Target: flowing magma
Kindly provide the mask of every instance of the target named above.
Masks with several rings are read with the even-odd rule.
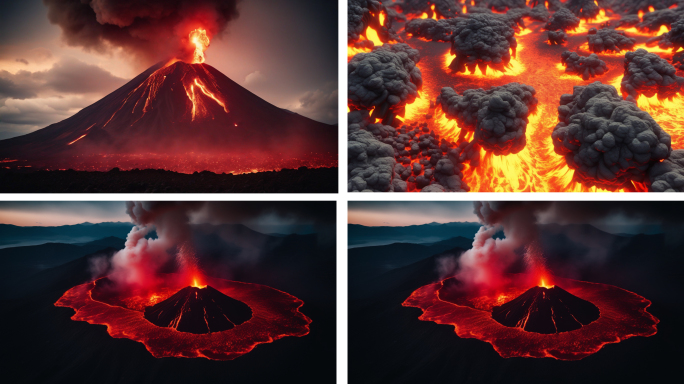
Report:
[[[599,29],[620,19],[618,14],[602,9],[594,19],[581,19],[577,28],[568,31],[567,42],[562,45],[550,45],[544,23],[527,17],[523,18],[525,26],[514,33],[518,46],[511,50],[511,61],[496,68],[478,65],[459,73],[449,68],[455,57],[448,42],[429,41],[404,32],[405,23],[396,19],[392,25],[406,43],[420,52],[420,60],[416,65],[422,73],[422,88],[416,101],[405,106],[405,112],[397,117],[402,126],[408,127],[407,131],[425,133],[433,131],[441,138],[451,142],[450,148],[456,148],[461,142],[473,140],[473,132],[460,127],[456,120],[447,118],[435,102],[443,87],[451,87],[460,94],[467,89],[490,88],[516,82],[533,86],[539,101],[534,112],[529,115],[525,133],[526,145],[520,152],[499,156],[479,147],[480,163],[476,167],[467,162],[463,164],[463,180],[473,192],[604,192],[647,191],[648,187],[645,182],[631,181],[627,186],[611,189],[583,184],[566,162],[563,156],[555,152],[551,135],[558,121],[558,110],[561,94],[572,94],[573,87],[587,85],[596,81],[617,86],[618,93],[624,70],[624,52],[605,51],[596,54],[607,64],[608,71],[585,80],[579,75],[566,73],[561,61],[561,53],[570,50],[585,56],[591,55],[587,41],[588,32],[593,28]],[[672,138],[672,150],[684,149],[684,96],[679,94],[664,98],[640,96],[636,100],[639,108],[649,113],[653,118]],[[676,52],[646,42],[651,38],[667,32],[667,26],[656,31],[638,30],[634,27],[617,27],[637,40],[633,50],[642,48],[670,61]],[[376,31],[368,27],[365,35],[361,35],[361,42],[367,40],[374,44],[349,45],[348,59],[361,52],[370,52],[372,47],[384,44],[377,37]],[[403,163],[409,169],[431,158],[419,153],[410,157],[410,164]],[[443,18],[435,13],[421,15],[405,14],[407,21],[417,18]],[[418,183],[407,182],[407,190],[413,192],[423,189]],[[465,4],[461,13],[468,13]],[[399,154],[395,159],[401,163]]]
[[[54,305],[58,307],[67,307],[75,310],[72,320],[106,325],[108,334],[114,338],[127,338],[144,344],[148,351],[156,358],[169,357],[204,358],[215,360],[231,360],[250,352],[260,344],[273,342],[288,336],[302,337],[309,333],[309,324],[313,321],[299,311],[304,302],[294,296],[267,286],[207,277],[203,277],[201,282],[196,279],[188,287],[178,276],[168,274],[159,276],[163,284],[142,290],[120,291],[112,288],[112,281],[105,277],[70,288]]]
[[[647,311],[652,302],[635,293],[610,285],[553,277],[554,286],[530,286],[528,277],[512,276],[508,284],[494,291],[484,292],[465,289],[459,281],[452,277],[418,288],[401,304],[405,307],[415,307],[423,310],[418,319],[453,326],[456,334],[462,338],[473,338],[489,343],[501,357],[553,358],[559,360],[579,360],[598,352],[606,345],[637,336],[648,337],[656,334],[659,320]]]

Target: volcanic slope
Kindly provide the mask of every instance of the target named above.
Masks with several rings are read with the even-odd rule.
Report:
[[[27,135],[0,141],[0,158],[24,160],[50,167],[50,159],[59,159],[61,167],[69,166],[64,159],[124,155],[143,157],[152,155],[180,156],[191,153],[207,157],[223,155],[231,155],[243,160],[267,155],[278,161],[293,159],[304,160],[325,157],[334,159],[337,149],[337,134],[334,126],[317,122],[292,112],[274,106],[239,85],[208,64],[193,64],[177,61],[170,64],[157,63],[120,88],[69,118]],[[278,169],[277,163],[270,169]]]
[[[492,318],[501,324],[510,327],[517,327],[529,332],[548,334],[566,332],[578,329],[598,319],[600,315],[600,311],[595,305],[572,294],[557,286],[549,288],[543,287],[535,287],[531,288],[521,295],[507,303],[493,308]]]
[[[248,305],[232,298],[209,286],[201,288],[188,286],[182,289],[167,299],[152,306],[145,308],[144,315],[146,319],[157,326],[173,328],[181,332],[200,334],[218,332],[231,329],[238,325],[243,323],[252,317],[252,311]]]

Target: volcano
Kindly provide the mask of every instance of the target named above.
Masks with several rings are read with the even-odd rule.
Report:
[[[573,331],[598,319],[600,315],[599,308],[593,304],[576,296],[557,286],[549,288],[539,286],[531,288],[516,298],[500,306],[493,307],[492,318],[501,324],[510,327],[517,327],[529,332],[549,334]]]
[[[309,167],[336,166],[337,140],[336,128],[274,106],[239,85],[208,64],[189,64],[182,61],[171,62],[154,65],[112,93],[67,119],[26,135],[0,141],[0,157],[50,169],[69,168],[88,170],[107,170],[115,166],[125,168],[126,160],[133,156],[137,159],[136,168],[151,168],[152,159],[179,157],[186,159],[199,156],[220,163],[228,156],[236,163],[249,164],[253,168],[264,171],[279,169],[286,165],[291,168],[305,165]],[[214,172],[233,172],[235,166],[218,166],[213,168]],[[175,170],[168,160],[164,169]],[[105,157],[107,166],[102,165]]]
[[[228,330],[249,320],[252,316],[252,311],[248,305],[232,298],[209,286],[202,288],[188,286],[182,289],[167,299],[144,309],[144,317],[149,321],[157,326],[174,328],[178,331],[196,334],[203,334]]]

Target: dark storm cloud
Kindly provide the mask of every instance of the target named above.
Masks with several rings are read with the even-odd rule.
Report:
[[[0,98],[7,97],[18,99],[32,98],[44,92],[51,91],[68,94],[100,93],[112,91],[124,84],[126,80],[117,77],[99,67],[71,58],[65,58],[53,65],[50,69],[43,71],[31,72],[23,70],[19,71],[15,74],[5,71],[0,71]]]
[[[318,90],[306,92],[299,100],[300,104],[297,112],[318,121],[333,123],[337,121],[338,109],[338,90],[328,91],[317,89]]]
[[[552,134],[553,143],[555,152],[564,156],[569,167],[575,170],[575,179],[589,186],[595,185],[610,188],[621,188],[631,181],[643,181],[650,166],[668,157],[671,150],[671,138],[647,112],[641,110],[632,102],[622,99],[613,86],[597,82],[584,86],[575,86],[572,94],[561,95],[558,111],[559,121]]]
[[[114,48],[121,48],[148,64],[175,56],[191,53],[187,38],[190,31],[199,27],[206,29],[210,37],[218,35],[225,31],[230,21],[238,17],[237,0],[148,0],[143,2],[132,0],[44,0],[50,22],[59,26],[64,40],[68,45],[81,47],[99,52],[106,52]]]
[[[22,58],[18,58],[14,60],[17,62],[22,63],[26,65],[28,65],[29,64],[27,60]]]

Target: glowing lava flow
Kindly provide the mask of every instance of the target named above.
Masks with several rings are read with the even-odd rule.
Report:
[[[405,307],[416,307],[423,311],[420,320],[453,325],[457,335],[462,338],[475,338],[491,344],[501,357],[532,357],[537,358],[548,357],[560,360],[579,360],[597,352],[606,344],[617,343],[628,338],[638,336],[648,337],[656,334],[659,320],[647,312],[650,301],[632,292],[610,285],[585,282],[554,277],[554,283],[573,295],[589,302],[599,308],[600,312],[599,318],[572,331],[547,334],[526,331],[517,327],[509,327],[501,324],[492,318],[492,309],[519,297],[529,286],[511,286],[500,292],[482,296],[463,294],[453,287],[458,283],[452,278],[424,286],[416,290],[401,304]]]
[[[73,320],[106,325],[108,333],[115,338],[126,338],[143,343],[149,352],[156,358],[167,357],[205,358],[215,360],[231,360],[249,352],[259,344],[272,342],[287,336],[304,336],[308,334],[311,320],[299,311],[304,302],[284,292],[266,286],[205,277],[203,283],[209,284],[223,294],[248,305],[253,314],[249,320],[225,331],[200,334],[180,332],[173,328],[156,326],[144,318],[144,309],[165,300],[184,287],[181,283],[168,283],[176,279],[171,275],[167,275],[166,281],[169,285],[151,292],[114,296],[106,289],[109,279],[103,278],[71,288],[56,302],[55,306],[72,308],[77,312],[71,317]],[[194,280],[193,284],[199,285],[198,281]]]
[[[561,53],[566,50],[578,51],[585,56],[589,55],[586,33],[570,33],[566,44],[559,46],[549,46],[543,23],[526,20],[526,29],[515,34],[518,44],[516,55],[504,72],[488,68],[485,74],[478,69],[473,73],[457,73],[447,68],[453,58],[448,43],[427,41],[402,33],[407,44],[420,51],[421,58],[418,64],[422,74],[423,84],[420,97],[412,104],[406,105],[406,114],[401,123],[408,127],[407,131],[420,130],[420,125],[427,123],[427,128],[453,144],[450,148],[457,147],[461,140],[471,140],[472,134],[461,136],[461,130],[456,121],[447,119],[440,108],[430,108],[430,102],[435,100],[442,87],[453,87],[459,94],[467,89],[488,88],[514,82],[523,83],[534,87],[539,101],[536,114],[530,115],[526,131],[526,146],[520,153],[498,156],[480,149],[480,163],[476,168],[465,162],[464,180],[473,192],[612,192],[605,189],[585,186],[574,178],[574,173],[562,156],[555,153],[551,137],[551,133],[558,122],[557,111],[561,95],[571,93],[574,86],[590,84],[595,81],[613,84],[624,71],[624,53],[605,52],[596,54],[607,63],[608,71],[602,75],[587,80],[564,73],[564,68],[558,65]],[[678,96],[673,100],[638,99],[639,106],[650,113],[653,117],[672,137],[672,149],[684,149],[684,131],[682,123],[683,99]],[[644,48],[667,59],[671,58],[673,53],[656,47],[646,47],[646,41],[651,34],[633,35],[627,32],[628,36],[637,38],[635,49]],[[587,30],[593,27],[600,28],[600,23],[619,18],[610,12],[602,11],[596,20],[582,20],[579,30]],[[647,191],[645,184],[634,182],[629,188],[616,191]],[[424,159],[420,153],[411,157],[412,164]],[[416,187],[409,184],[409,191],[418,191]]]
[[[195,45],[195,49],[193,55],[193,64],[200,64],[205,62],[204,52],[208,47],[210,45],[210,41],[206,33],[206,30],[198,28],[192,31],[189,36],[190,41]]]

